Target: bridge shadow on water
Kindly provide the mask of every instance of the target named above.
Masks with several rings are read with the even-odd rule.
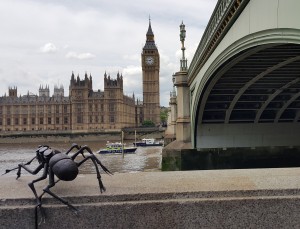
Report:
[[[277,147],[273,148],[267,147],[260,147],[258,148],[243,148],[211,149],[207,149],[198,151],[193,153],[183,152],[181,156],[181,162],[182,170],[196,170],[223,169],[239,169],[262,168],[273,168],[296,167],[300,167],[300,147],[291,148],[285,147]]]

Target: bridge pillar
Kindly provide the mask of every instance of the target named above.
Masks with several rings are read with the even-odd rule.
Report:
[[[175,85],[177,88],[177,110],[176,131],[176,140],[179,141],[185,142],[189,142],[191,141],[191,137],[190,116],[190,100],[189,87],[187,83],[187,71],[181,71],[176,73],[175,74]]]
[[[182,164],[186,157],[189,157],[190,153],[195,152],[192,148],[191,141],[190,113],[190,98],[189,87],[187,81],[187,71],[180,71],[174,74],[175,80],[175,85],[177,88],[177,108],[176,131],[176,140],[167,145],[162,151],[162,171],[177,170],[182,170]]]
[[[170,93],[170,103],[169,101],[170,108],[168,116],[168,124],[167,128],[165,132],[165,136],[164,141],[165,145],[167,145],[176,139],[176,128],[177,110],[177,99],[175,90],[172,90],[174,91]]]

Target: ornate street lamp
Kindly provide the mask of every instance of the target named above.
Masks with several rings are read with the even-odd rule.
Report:
[[[180,26],[180,40],[182,44],[181,51],[182,49],[182,59],[180,61],[181,65],[180,67],[180,71],[187,71],[187,60],[185,58],[185,50],[184,43],[186,35],[185,24],[184,26],[183,21]]]
[[[173,86],[173,90],[174,91],[170,92],[170,97],[173,98],[171,97],[176,97],[175,83],[175,74],[173,74],[172,77]]]

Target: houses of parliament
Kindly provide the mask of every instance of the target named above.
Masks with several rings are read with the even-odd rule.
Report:
[[[55,86],[53,95],[51,97],[49,86],[40,86],[38,95],[26,94],[28,95],[18,96],[17,87],[8,87],[8,93],[0,98],[0,132],[37,131],[69,131],[73,132],[80,131],[84,132],[110,130],[119,130],[125,127],[136,127],[141,125],[143,121],[150,120],[157,125],[160,121],[159,75],[160,65],[159,53],[155,43],[154,36],[151,26],[151,21],[149,20],[148,30],[146,34],[146,41],[141,54],[141,60],[143,80],[143,101],[136,100],[134,94],[131,96],[124,95],[123,90],[123,75],[119,73],[114,77],[104,73],[104,90],[93,90],[93,83],[92,76],[86,74],[82,79],[72,73],[69,88],[69,96],[64,96],[64,87]]]

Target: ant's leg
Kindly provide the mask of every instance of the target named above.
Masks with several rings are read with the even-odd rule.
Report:
[[[80,145],[79,147],[76,143],[73,143],[69,150],[64,154],[68,155],[75,147],[78,151],[80,149]]]
[[[41,195],[39,197],[40,205],[37,205],[35,209],[36,221],[36,225],[40,225],[42,221],[45,223],[46,215],[42,206],[42,198],[45,193],[45,191],[43,191]],[[39,223],[37,223],[37,208],[39,208],[41,213],[41,219]],[[57,179],[59,180],[55,181],[55,184],[59,182],[61,180]]]
[[[34,186],[34,182],[35,183],[39,181],[43,180],[47,178],[48,166],[47,162],[44,166],[44,168],[42,176],[34,180],[28,184],[28,185],[33,192],[35,197],[36,197],[37,205],[41,205],[40,199],[37,194],[36,190]],[[40,167],[42,165],[41,163]]]
[[[86,146],[82,147],[78,147],[77,149],[79,150],[71,156],[71,159],[74,160],[80,153],[84,159],[85,158],[84,151]],[[65,153],[67,154],[70,152]]]
[[[52,170],[50,168],[49,175],[49,185],[47,187],[42,190],[47,193],[61,202],[66,205],[70,208],[77,214],[78,210],[78,209],[74,207],[74,206],[70,204],[65,200],[61,198],[55,194],[51,191],[50,192],[50,188],[54,186],[56,182],[54,180],[54,174]]]
[[[96,169],[97,177],[99,184],[101,194],[104,191],[106,191],[106,189],[103,184],[101,178],[101,177],[97,163],[95,159],[95,155],[90,155],[88,156],[78,163],[77,164],[78,167],[83,164],[83,163],[89,159],[91,159],[93,163],[94,164]]]
[[[41,220],[39,224],[43,221],[45,222],[45,214],[42,208],[41,200],[38,196],[36,190],[34,186],[34,183],[45,179],[47,178],[47,174],[48,164],[45,164],[44,167],[43,173],[41,177],[32,181],[32,182],[28,184],[28,185],[33,192],[36,199],[37,204],[35,208],[36,222],[37,225],[37,208],[39,208],[41,213]]]
[[[14,170],[19,169],[20,169],[19,166],[19,164],[16,168],[10,169],[6,169],[5,173],[1,175],[4,175]],[[34,159],[36,159],[36,156],[29,161],[22,165],[27,165],[31,164]],[[20,171],[18,172],[19,174],[17,178],[17,180],[20,175]]]
[[[45,193],[45,191],[43,191],[43,192],[39,197],[40,201],[41,199]],[[60,180],[61,179],[58,179],[56,180],[54,185],[58,183]]]
[[[21,168],[25,169],[28,172],[33,175],[37,174],[44,166],[44,163],[39,164],[39,166],[34,170],[31,169],[26,166],[27,162],[26,164],[19,164],[18,167],[17,176],[16,180],[17,179],[21,176]]]
[[[20,169],[19,166],[18,164],[18,166],[12,169],[6,169],[5,173],[1,175],[4,175],[14,170],[19,169]],[[34,159],[36,159],[36,156],[29,161],[23,164],[23,165],[27,165],[31,164]]]
[[[91,150],[88,146],[84,145],[86,146],[81,147],[75,154],[71,156],[71,159],[74,161],[76,157],[80,154],[85,158],[84,154],[84,150],[86,150],[90,153],[93,154]]]
[[[88,151],[88,152],[101,167],[104,171],[105,172],[108,174],[112,174],[101,162],[93,153],[89,147],[87,146],[83,146],[80,150],[71,157],[72,160],[76,160],[75,159],[78,155],[79,153],[83,153],[84,150]]]
[[[36,159],[36,156],[31,159],[31,160],[24,164],[24,165],[28,165],[31,164],[34,159]]]

